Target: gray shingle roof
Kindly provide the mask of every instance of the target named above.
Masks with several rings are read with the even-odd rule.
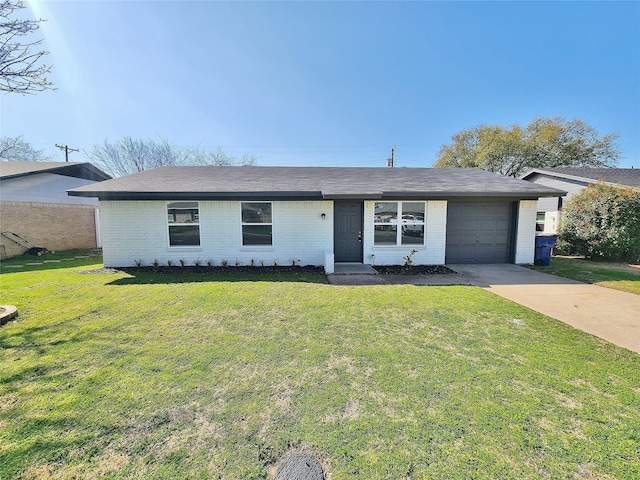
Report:
[[[586,182],[593,181],[602,181],[613,184],[620,184],[635,187],[640,187],[640,169],[626,168],[602,168],[568,167],[558,167],[554,168],[535,169],[526,173],[521,178],[525,178],[535,173],[546,174],[562,178],[580,179]]]
[[[190,167],[162,167],[70,190],[69,195],[86,196],[96,196],[102,199],[175,199],[197,198],[202,199],[277,199],[328,199],[351,198],[365,199],[388,198],[446,198],[471,196],[525,198],[533,199],[543,196],[558,196],[567,192],[529,182],[475,169],[391,168],[305,167],[268,167],[246,166],[238,167],[194,166]]]
[[[0,161],[0,178],[5,179],[41,173],[51,173],[90,180],[100,181],[110,179],[112,177],[88,162],[39,162],[17,161]]]

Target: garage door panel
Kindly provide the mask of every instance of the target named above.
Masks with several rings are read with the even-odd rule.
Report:
[[[448,202],[447,233],[445,263],[506,263],[510,261],[512,244],[513,208],[511,202]]]

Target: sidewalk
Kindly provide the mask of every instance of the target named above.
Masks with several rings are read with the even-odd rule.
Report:
[[[640,296],[542,273],[512,264],[496,264],[494,265],[455,265],[449,266],[472,284],[563,322],[588,333],[640,354]]]

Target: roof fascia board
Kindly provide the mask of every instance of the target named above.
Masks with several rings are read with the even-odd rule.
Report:
[[[542,169],[533,169],[528,172],[519,178],[524,179],[530,175],[536,173],[540,175],[544,175],[562,179],[571,180],[585,183],[590,184],[601,182],[607,185],[614,186],[625,185],[621,183],[609,182],[603,180],[573,175],[563,173],[559,172],[555,172]]]
[[[420,201],[429,200],[442,200],[463,198],[486,199],[534,200],[543,197],[553,197],[567,194],[559,189],[556,193],[546,192],[533,192],[529,193],[515,192],[498,193],[494,192],[473,193],[463,192],[422,193],[390,192],[380,195],[342,195],[322,196],[318,194],[310,194],[303,192],[295,192],[286,194],[269,192],[228,193],[176,192],[150,192],[142,193],[120,192],[88,192],[70,190],[66,192],[71,196],[90,197],[97,197],[101,200],[139,201],[146,200],[224,200],[247,201],[274,200],[302,201],[317,200],[416,200]]]
[[[174,200],[245,200],[249,201],[270,199],[275,200],[322,200],[323,198],[320,192],[120,192],[98,191],[89,191],[67,190],[69,196],[92,197],[97,197],[101,200],[165,200],[169,199]]]
[[[2,180],[14,178],[23,177],[41,174],[51,174],[96,181],[103,181],[112,179],[112,177],[90,163],[75,163],[75,162],[67,166],[57,166],[33,171],[4,175],[1,178]],[[78,169],[87,173],[88,175],[71,175],[66,171],[71,168]]]
[[[480,192],[421,192],[417,193],[409,192],[385,192],[382,198],[402,198],[427,199],[431,198],[435,199],[458,198],[468,198],[472,197],[477,198],[508,198],[531,199],[545,197],[553,197],[567,195],[566,191],[558,189],[551,189],[554,191],[509,192],[494,192],[490,191]]]

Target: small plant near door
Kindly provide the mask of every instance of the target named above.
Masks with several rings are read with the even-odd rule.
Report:
[[[403,259],[405,260],[404,265],[406,269],[411,269],[413,266],[413,261],[412,257],[416,252],[417,254],[418,250],[412,249],[407,256],[404,256]]]

